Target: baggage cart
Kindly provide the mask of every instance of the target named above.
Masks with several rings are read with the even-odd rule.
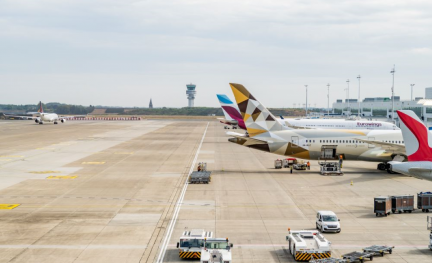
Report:
[[[282,160],[278,159],[274,161],[274,165],[275,169],[282,169]]]
[[[395,213],[403,213],[401,212],[407,213],[405,212],[411,213],[414,209],[414,196],[412,195],[400,195],[396,196],[392,196],[391,198],[392,206],[392,212]]]
[[[384,256],[385,251],[386,252],[390,254],[392,254],[392,252],[394,248],[394,246],[384,246],[375,245],[371,246],[368,247],[364,248],[363,247],[363,252],[372,253],[374,253],[375,256],[379,255]]]
[[[432,209],[432,192],[421,192],[417,194],[417,207],[418,209],[422,209],[422,212],[429,212],[429,209]]]
[[[391,200],[389,196],[380,196],[374,198],[374,212],[378,218],[379,215],[386,216],[390,215],[391,209]]]
[[[366,258],[367,258],[371,261],[373,260],[374,254],[373,252],[352,252],[342,255],[343,260],[344,259],[349,261],[347,262],[358,262],[363,263]]]
[[[199,183],[208,184],[210,181],[211,183],[211,171],[203,171],[199,172],[195,171],[193,172],[192,172],[189,178],[189,183],[194,184],[201,184]]]

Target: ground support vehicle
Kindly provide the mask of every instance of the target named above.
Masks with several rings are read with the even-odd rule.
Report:
[[[384,256],[385,252],[392,254],[392,252],[394,248],[394,246],[382,246],[374,245],[369,247],[363,248],[363,252],[370,253],[374,253],[375,256],[379,255]]]
[[[199,172],[195,171],[193,172],[192,172],[189,178],[189,182],[192,184],[197,184],[201,183],[208,184],[210,181],[211,183],[211,171],[203,171]]]
[[[379,196],[374,198],[374,212],[378,218],[379,215],[386,216],[390,215],[391,209],[391,200],[389,196]]]
[[[319,162],[320,167],[320,171],[321,175],[343,175],[343,172],[341,171],[341,167],[339,162],[329,162],[325,161],[323,162]]]
[[[427,219],[427,230],[431,231],[430,232],[430,239],[429,244],[428,246],[431,251],[432,251],[432,217],[428,216]]]
[[[392,212],[395,213],[409,212],[410,214],[414,209],[414,196],[412,195],[400,195],[398,196],[393,196],[391,197],[392,207]]]
[[[282,169],[282,160],[278,159],[274,161],[274,165],[275,169]]]
[[[417,207],[418,209],[422,209],[422,212],[429,212],[430,209],[432,209],[432,192],[421,192],[417,194]]]
[[[316,221],[316,229],[322,232],[322,233],[327,232],[333,232],[340,233],[341,231],[340,219],[338,219],[337,215],[332,211],[319,211],[317,212]]]
[[[301,162],[298,162],[294,164],[293,165],[293,169],[298,170],[307,170],[307,164],[303,162],[305,161],[299,161]]]
[[[232,263],[232,256],[231,249],[233,246],[233,244],[229,242],[228,238],[209,238],[205,240],[204,245],[201,251],[201,256],[200,263]]]
[[[287,158],[283,160],[283,166],[284,168],[288,168],[293,165],[297,163],[297,159],[295,158]]]
[[[289,235],[285,237],[289,244],[289,251],[290,253],[296,261],[309,261],[313,258],[318,259],[328,258],[331,257],[331,244],[319,231],[313,230],[295,230],[291,231],[289,228]]]
[[[344,259],[338,259],[334,258],[330,257],[332,258],[318,259],[313,259],[310,261],[308,262],[313,263],[348,263],[350,262]]]
[[[374,252],[352,252],[342,255],[343,260],[344,259],[349,261],[347,262],[358,262],[363,263],[366,258],[367,258],[371,261],[372,261],[374,256]]]
[[[193,229],[190,231],[184,231],[181,236],[179,241],[177,244],[177,248],[179,248],[179,257],[185,259],[197,259],[201,258],[201,251],[207,238],[212,238],[213,234],[212,232],[207,232],[202,229]]]

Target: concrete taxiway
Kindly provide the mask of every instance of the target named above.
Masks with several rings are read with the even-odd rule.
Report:
[[[400,175],[391,175],[377,171],[375,163],[344,162],[344,176],[320,176],[316,162],[312,162],[312,170],[290,173],[287,169],[273,170],[273,161],[277,156],[229,143],[222,125],[214,121],[143,120],[135,122],[114,122],[80,121],[56,125],[37,125],[29,121],[0,122],[0,262],[186,262],[179,258],[175,245],[183,229],[202,228],[212,232],[218,237],[229,237],[234,246],[232,262],[294,262],[287,249],[287,229],[314,229],[316,210],[333,210],[341,218],[342,232],[338,234],[324,234],[332,243],[334,257],[374,244],[395,246],[393,254],[374,258],[379,262],[432,262],[432,253],[427,247],[429,236],[426,226],[426,214],[419,211],[409,214],[399,214],[377,218],[373,212],[373,197],[378,195],[409,194],[432,190],[432,183]],[[196,162],[207,162],[208,170],[212,170],[212,182],[207,185],[185,185],[186,177]]]

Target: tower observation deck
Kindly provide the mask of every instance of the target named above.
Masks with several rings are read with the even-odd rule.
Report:
[[[196,85],[191,83],[191,84],[186,85],[187,89],[186,92],[188,100],[188,107],[194,107],[194,102],[196,91]]]

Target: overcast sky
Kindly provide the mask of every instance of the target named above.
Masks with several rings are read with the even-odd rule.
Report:
[[[330,102],[345,98],[346,79],[350,79],[350,97],[357,98],[358,88],[357,75],[361,75],[361,97],[390,96],[392,83],[390,70],[396,63],[395,92],[404,99],[410,99],[410,84],[415,83],[414,96],[424,96],[424,87],[432,87],[432,1],[370,0],[325,0],[268,0],[264,1],[208,0],[150,0],[144,1],[109,0],[1,0],[0,5],[0,104],[25,104],[39,101],[91,105],[147,106],[151,97],[155,107],[187,107],[186,84],[192,82],[197,85],[196,106],[219,106],[215,94],[224,93],[233,98],[228,82],[242,83],[267,107],[292,107],[305,102],[305,84],[309,85],[309,103],[313,106],[327,106],[327,84],[330,83]]]

